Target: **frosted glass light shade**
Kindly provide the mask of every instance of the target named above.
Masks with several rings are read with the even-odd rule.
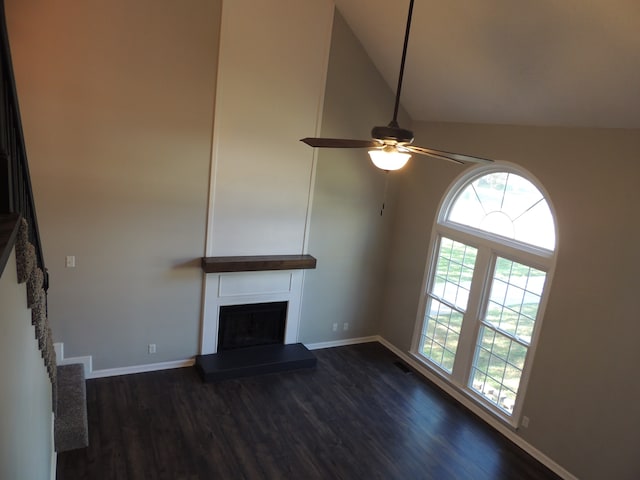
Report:
[[[395,149],[376,149],[368,151],[368,152],[374,165],[379,168],[387,171],[400,169],[406,164],[411,156],[409,153],[400,152]]]

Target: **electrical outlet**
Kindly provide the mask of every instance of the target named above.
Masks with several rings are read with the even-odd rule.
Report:
[[[71,255],[70,256],[66,256],[65,262],[65,266],[68,268],[75,268],[76,264],[76,257]]]
[[[151,354],[155,354],[156,352],[156,344],[149,344],[148,347],[148,353]]]
[[[336,322],[334,322],[332,328],[333,332],[336,332],[338,328],[338,323]]]
[[[528,416],[523,416],[521,423],[521,426],[524,428],[528,428],[530,420]]]
[[[347,322],[346,321],[343,325],[343,331],[348,331],[349,329],[349,323]]]

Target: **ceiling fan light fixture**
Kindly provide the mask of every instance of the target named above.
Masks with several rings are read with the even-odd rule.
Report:
[[[397,170],[403,167],[407,163],[411,156],[409,153],[401,152],[392,147],[387,147],[382,149],[376,149],[368,151],[371,160],[376,167],[386,171]]]
[[[314,138],[308,137],[300,140],[313,148],[373,148],[368,152],[374,165],[379,168],[387,171],[400,169],[406,164],[410,157],[410,153],[427,156],[452,162],[456,164],[477,163],[488,163],[492,160],[472,156],[416,146],[412,145],[415,136],[412,131],[400,127],[397,120],[400,106],[400,100],[414,1],[409,0],[409,8],[401,59],[392,120],[385,126],[374,126],[371,132],[371,140],[363,140],[332,138]]]

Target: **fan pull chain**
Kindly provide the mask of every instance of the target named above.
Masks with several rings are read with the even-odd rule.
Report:
[[[382,216],[385,208],[385,204],[387,195],[389,179],[389,171],[385,169],[385,182],[382,205],[380,212],[380,216]]]

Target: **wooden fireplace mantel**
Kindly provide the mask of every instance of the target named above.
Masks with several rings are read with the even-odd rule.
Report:
[[[317,260],[312,255],[267,255],[263,256],[232,256],[202,257],[202,268],[205,273],[239,272],[250,271],[288,270],[305,269],[315,269]]]

